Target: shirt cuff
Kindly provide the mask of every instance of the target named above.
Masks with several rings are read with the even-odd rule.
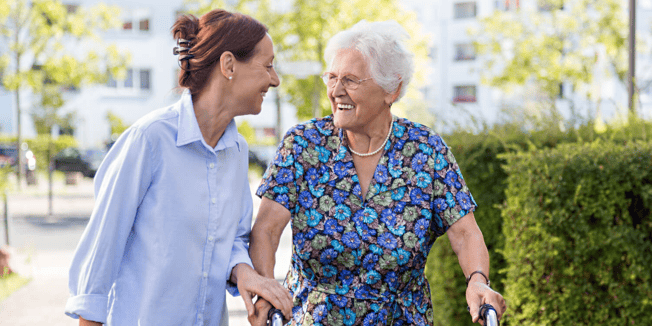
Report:
[[[232,256],[230,264],[228,270],[227,268],[228,274],[225,280],[227,280],[226,289],[231,295],[235,297],[240,295],[238,290],[237,285],[231,282],[231,274],[234,268],[237,264],[244,263],[248,265],[253,269],[253,264],[249,256],[245,253],[246,254],[241,254]]]
[[[80,316],[87,320],[98,322],[105,324],[107,320],[108,295],[90,294],[84,294],[82,295],[73,296],[68,299],[65,308],[65,314],[73,318],[78,319]]]

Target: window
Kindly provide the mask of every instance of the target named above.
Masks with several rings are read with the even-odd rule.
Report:
[[[456,44],[455,47],[455,61],[462,61],[475,60],[475,48],[473,44],[471,43],[466,43],[464,44]]]
[[[135,91],[146,92],[150,91],[151,87],[151,69],[140,69],[128,68],[123,79],[117,80],[113,77],[110,76],[107,82],[106,86],[114,89]]]
[[[139,30],[142,31],[149,31],[149,19],[141,19],[139,23]]]
[[[148,69],[141,69],[140,72],[140,79],[139,77],[140,83],[140,89],[143,90],[150,90],[150,70]]]
[[[112,77],[114,76],[109,76],[109,78],[107,82],[107,87],[113,88],[117,88],[117,81]]]
[[[476,86],[468,85],[461,86],[454,86],[454,94],[453,103],[473,103],[477,101],[476,94]]]
[[[122,20],[123,20],[122,30],[126,32],[139,33],[144,33],[150,31],[150,13],[148,9],[138,9],[134,10],[127,10],[123,16]]]
[[[456,3],[454,6],[454,14],[456,19],[458,19],[471,18],[476,17],[476,3],[474,2],[464,2],[460,3]]]
[[[126,78],[124,80],[124,88],[132,88],[133,86],[133,69],[128,69],[126,74]]]
[[[520,0],[496,0],[496,8],[497,10],[506,11],[514,11],[520,8]]]

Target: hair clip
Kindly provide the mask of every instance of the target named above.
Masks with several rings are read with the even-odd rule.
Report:
[[[177,42],[178,46],[179,45],[189,46],[190,44],[190,40],[182,39],[178,39]]]
[[[187,47],[178,47],[178,46],[173,48],[173,53],[174,55],[178,55],[182,53],[183,52],[187,52],[191,49]]]
[[[179,61],[189,60],[190,59],[194,58],[194,55],[190,54],[185,54],[187,55],[183,55],[179,57]]]
[[[186,55],[181,55],[178,60],[178,63],[179,67],[185,70],[188,69],[189,64],[188,60],[194,58],[194,55],[190,54],[184,54]],[[182,65],[183,60],[187,62],[186,67],[185,69]]]

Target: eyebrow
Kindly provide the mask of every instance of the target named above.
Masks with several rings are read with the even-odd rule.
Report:
[[[341,77],[351,76],[359,79],[362,79],[355,74],[351,73],[346,73],[340,76],[343,76]],[[332,72],[325,72],[328,74],[339,77],[339,76]]]

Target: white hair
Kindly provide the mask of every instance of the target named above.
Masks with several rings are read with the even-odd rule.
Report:
[[[369,22],[362,20],[349,29],[339,32],[330,39],[325,49],[324,58],[330,70],[335,56],[339,50],[348,48],[357,50],[362,54],[369,66],[371,76],[387,93],[394,93],[402,82],[400,93],[395,101],[397,101],[406,93],[407,87],[412,78],[414,70],[413,55],[404,44],[404,39],[408,39],[409,35],[401,25],[393,20],[378,22]]]

